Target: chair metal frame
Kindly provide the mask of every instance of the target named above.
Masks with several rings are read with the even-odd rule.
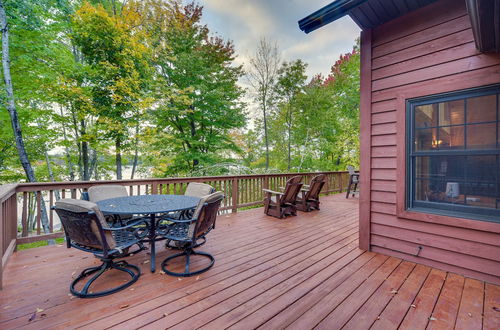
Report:
[[[70,292],[74,295],[81,298],[88,298],[99,297],[111,294],[127,288],[138,280],[140,276],[140,270],[137,266],[130,264],[123,260],[116,262],[113,259],[126,257],[145,249],[141,241],[144,233],[144,225],[149,226],[144,220],[138,220],[125,226],[121,227],[104,228],[96,213],[91,211],[87,212],[76,212],[57,207],[57,205],[53,207],[59,216],[64,229],[68,249],[72,247],[86,252],[93,253],[95,257],[102,261],[101,265],[84,269],[70,284]],[[127,273],[131,277],[129,281],[113,288],[96,292],[89,291],[93,283],[106,271],[112,269]],[[76,290],[76,285],[91,275],[93,275],[84,285],[81,290]],[[110,233],[116,243],[116,247],[111,248],[107,238]],[[130,252],[129,248],[135,245],[139,247],[135,250]],[[98,235],[91,229],[92,225],[97,229]]]
[[[190,182],[187,187],[184,195],[198,197],[202,198],[211,194],[215,193],[215,188],[207,184],[195,182]],[[162,218],[162,221],[169,221],[166,219],[170,218],[171,219],[188,220],[192,218],[194,213],[194,209],[187,210],[176,212],[172,214],[168,214]],[[182,250],[182,247],[176,245],[175,241],[167,240],[165,246],[167,248],[177,250]],[[206,238],[203,236],[198,239],[196,244],[191,248],[195,248],[204,245],[206,242]],[[208,193],[196,191],[188,188],[195,186],[194,187],[206,188]]]
[[[182,249],[183,251],[168,257],[161,264],[162,270],[169,275],[183,277],[188,277],[200,274],[210,269],[215,264],[215,259],[210,253],[195,251],[194,248],[201,246],[198,242],[201,239],[205,240],[206,235],[215,228],[217,213],[224,196],[221,192],[217,192],[206,197],[205,201],[201,201],[199,212],[195,212],[195,216],[191,219],[184,220],[180,219],[167,219],[173,223],[162,235],[167,241],[167,247],[171,247],[169,242],[179,242],[178,249]],[[193,272],[190,268],[191,265],[190,260],[192,255],[200,255],[210,260],[209,265]],[[168,264],[171,260],[185,257],[185,271],[181,273],[168,269]]]

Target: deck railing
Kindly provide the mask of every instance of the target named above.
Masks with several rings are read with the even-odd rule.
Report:
[[[287,179],[295,175],[303,175],[303,183],[308,183],[312,177],[320,173],[288,173],[280,174],[196,177],[178,178],[165,178],[122,180],[75,182],[46,182],[11,184],[0,186],[0,249],[2,260],[0,267],[0,288],[3,269],[9,257],[15,250],[17,245],[20,244],[52,239],[63,236],[63,232],[53,224],[58,223],[57,215],[51,208],[58,198],[81,198],[82,193],[92,186],[99,185],[119,184],[127,187],[130,195],[151,194],[183,194],[189,182],[203,182],[211,185],[217,190],[224,192],[225,196],[221,210],[228,212],[236,212],[240,209],[261,205],[264,197],[262,189],[266,188],[276,190],[284,186]],[[349,176],[345,170],[336,172],[323,172],[327,177],[327,181],[323,189],[323,193],[341,192],[347,187]]]

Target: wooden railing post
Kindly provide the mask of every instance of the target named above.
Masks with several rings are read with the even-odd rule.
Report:
[[[17,184],[0,185],[0,289],[2,288],[3,274],[4,267],[6,264],[10,256],[15,250],[16,246],[17,226],[17,197],[16,192]]]
[[[236,213],[237,212],[239,191],[238,186],[238,178],[233,178],[232,181],[232,213]]]

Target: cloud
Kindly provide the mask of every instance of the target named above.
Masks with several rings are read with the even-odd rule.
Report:
[[[319,29],[307,35],[298,29],[298,20],[317,10],[331,2],[330,0],[212,0],[204,0],[202,3],[204,7],[203,21],[208,25],[209,29],[226,39],[233,40],[237,54],[236,64],[248,63],[248,59],[252,56],[261,37],[276,41],[280,48],[284,60],[290,61],[299,58],[308,63],[307,75],[311,76],[317,73],[328,74],[331,66],[340,55],[351,50],[355,40],[359,35],[359,29],[348,16]]]

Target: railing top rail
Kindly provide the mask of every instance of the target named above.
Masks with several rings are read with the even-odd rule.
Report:
[[[18,186],[18,184],[3,184],[5,185],[0,185],[0,203],[4,201],[16,193],[16,189]]]
[[[88,188],[95,185],[108,184],[135,185],[158,183],[164,183],[195,182],[219,180],[245,179],[271,177],[281,177],[293,175],[313,175],[321,173],[329,174],[342,173],[349,173],[346,171],[327,171],[323,172],[313,172],[291,173],[261,174],[236,175],[226,176],[215,176],[193,177],[163,178],[132,179],[112,180],[90,181],[78,181],[56,182],[45,182],[23,183],[15,184],[15,192],[24,192],[44,190],[69,189],[84,188]]]

